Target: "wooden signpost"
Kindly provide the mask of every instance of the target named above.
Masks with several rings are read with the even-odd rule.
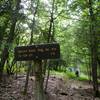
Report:
[[[47,44],[41,44],[37,45],[25,46],[20,46],[15,48],[15,60],[17,61],[21,61],[36,60],[51,59],[55,59],[60,57],[60,47],[58,43],[49,44],[51,43]]]
[[[35,89],[36,87],[35,92],[36,96],[35,100],[44,100],[43,87],[43,79],[42,64],[42,60],[51,59],[55,59],[60,58],[60,47],[58,43],[50,43],[46,44],[33,45],[29,46],[19,46],[15,48],[15,53],[14,51],[15,56],[15,60],[18,61],[28,61],[33,60],[35,63],[35,86],[36,84]],[[28,82],[27,80],[26,82]],[[28,81],[28,78],[27,79]],[[26,85],[27,87],[27,84]]]

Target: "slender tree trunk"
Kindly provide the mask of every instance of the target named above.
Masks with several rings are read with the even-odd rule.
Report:
[[[92,74],[91,61],[91,55],[89,55],[89,71],[90,69],[89,74],[89,83],[91,83],[92,79]]]
[[[45,77],[47,65],[47,60],[44,60],[42,64],[43,64],[42,67],[43,67],[42,71],[43,73],[43,77],[44,79],[42,80],[45,80]]]
[[[29,79],[29,74],[31,69],[31,65],[29,65],[28,68],[27,72],[25,85],[24,90],[24,94],[27,94],[28,83]],[[31,64],[30,62],[29,64]]]
[[[17,79],[18,73],[18,68],[17,61],[15,67],[16,67],[15,78],[16,79]]]
[[[55,28],[53,26],[54,26],[54,19],[53,19],[53,15],[55,14],[53,12],[54,11],[54,2],[55,2],[55,0],[53,0],[53,4],[52,4],[52,13],[51,12],[50,27],[49,26],[48,39],[47,39],[48,44],[50,42],[52,41],[52,39],[55,39],[53,38],[54,36],[51,36],[54,35],[54,32],[53,32],[53,34],[50,33],[52,32],[52,27],[53,27],[53,29]],[[48,87],[48,80],[50,75],[50,68],[49,68],[50,66],[47,67],[49,69],[47,69],[48,72],[47,72],[47,79],[46,79],[46,84],[45,84],[45,92],[47,91],[47,87]],[[54,30],[53,31],[54,31]]]
[[[46,84],[45,87],[45,94],[47,92],[48,82],[48,81],[50,74],[50,66],[46,67],[48,68],[47,73],[46,83],[44,84]]]
[[[90,73],[89,64],[87,64],[87,60],[86,60],[86,64],[87,70],[88,79],[90,79]],[[84,58],[86,59],[88,58]]]
[[[92,4],[92,0],[89,0],[89,7],[90,21],[90,26],[91,40],[91,59],[92,73],[93,87],[94,91],[94,95],[96,96],[100,95],[97,93],[99,93],[98,86],[97,73],[97,43],[96,38],[95,25],[95,17],[93,11]]]
[[[98,56],[98,71],[99,69],[98,73],[99,71],[98,77],[99,75],[99,80],[100,78],[100,61]]]
[[[32,45],[33,41],[33,35],[35,23],[35,17],[37,13],[39,2],[39,0],[37,1],[37,5],[35,9],[34,16],[32,21],[31,32],[31,37],[29,43],[29,45]],[[33,62],[29,61],[28,69],[27,72],[25,85],[24,92],[25,95],[27,92],[28,84],[30,72],[31,69],[33,68],[32,63]]]

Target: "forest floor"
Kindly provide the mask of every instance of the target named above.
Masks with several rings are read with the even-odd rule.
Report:
[[[100,100],[100,98],[94,98],[93,95],[92,85],[91,85],[87,82],[82,82],[72,79],[64,79],[61,77],[54,76],[50,76],[49,80],[47,92],[46,96],[46,100]],[[34,77],[30,77],[29,81],[28,92],[26,96],[24,95],[23,94],[24,87],[25,83],[25,75],[21,75],[20,77],[19,75],[17,79],[11,78],[8,80],[4,80],[4,83],[0,83],[0,100],[34,100],[34,81],[35,81]]]

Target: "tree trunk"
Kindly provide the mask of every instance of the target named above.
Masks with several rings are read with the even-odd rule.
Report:
[[[97,41],[96,37],[95,26],[95,17],[93,11],[92,4],[92,0],[89,0],[89,8],[90,22],[90,26],[91,40],[91,59],[92,73],[93,86],[94,92],[94,96],[98,96],[99,94],[98,86],[97,73],[97,43],[96,39]]]
[[[52,7],[52,9],[51,16],[49,29],[47,43],[48,41],[48,43],[52,41],[53,38],[54,40],[54,29],[53,25],[54,27],[54,17],[53,19],[54,13],[53,14],[54,8],[54,6],[55,0],[53,0]],[[49,67],[51,66],[48,66],[48,69],[46,70],[48,70],[46,82],[45,87],[45,91],[46,93],[48,82],[48,81],[50,74],[50,68]],[[52,26],[53,28],[53,35],[52,33],[51,35],[52,30]]]
[[[27,92],[28,84],[29,78],[29,74],[31,69],[31,65],[29,65],[28,68],[27,72],[25,85],[24,89],[24,93],[26,96]],[[28,63],[31,64],[31,62]]]
[[[32,21],[31,32],[31,39],[30,37],[29,45],[32,45],[33,41],[33,35],[35,23],[35,17],[37,13],[38,8],[39,0],[37,1],[37,5],[35,9],[34,16]],[[25,95],[27,92],[28,84],[30,72],[31,69],[33,68],[32,63],[33,62],[29,61],[28,69],[27,72],[25,85],[24,92]]]

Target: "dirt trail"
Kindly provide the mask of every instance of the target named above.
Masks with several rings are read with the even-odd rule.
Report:
[[[92,89],[90,88],[92,88],[88,83],[84,83],[73,80],[68,80],[66,81],[61,78],[50,77],[49,82],[48,88],[48,92],[50,96],[51,97],[53,98],[51,99],[50,97],[50,100],[89,100],[93,100],[93,95],[92,97],[93,92],[92,94]],[[52,85],[52,86],[49,85],[53,84]],[[99,98],[98,100],[100,100]]]
[[[92,90],[92,86],[90,85],[86,82],[81,82],[70,79],[71,80],[66,80],[66,81],[61,78],[53,76],[50,76],[48,86],[46,97],[46,100],[95,100],[100,100],[100,98],[96,98],[94,99],[93,96]],[[14,79],[13,81],[12,79],[6,84],[1,84],[0,89],[0,100],[34,100],[34,81],[35,81],[34,77],[30,77],[28,89],[28,93],[27,96],[23,95],[23,93],[25,82],[25,76],[21,76],[16,80]]]

